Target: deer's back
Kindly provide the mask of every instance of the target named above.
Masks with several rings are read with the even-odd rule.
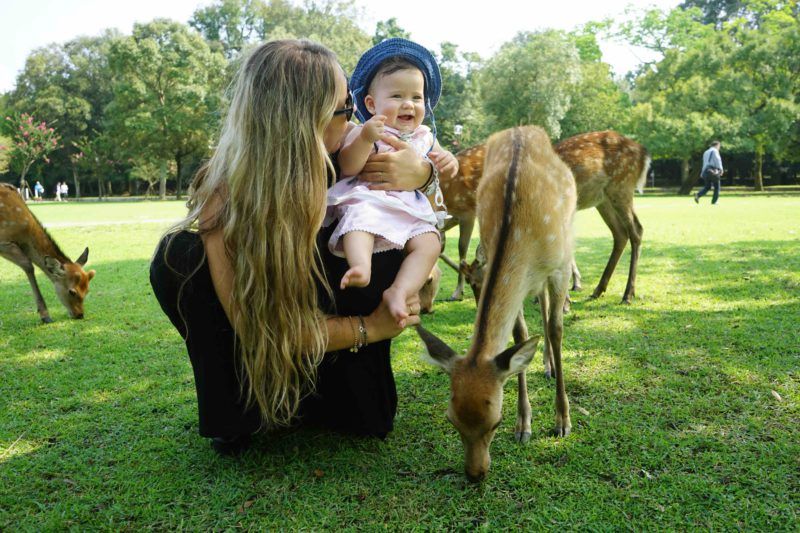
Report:
[[[0,241],[23,242],[30,231],[38,227],[33,216],[28,207],[14,187],[6,183],[0,184]]]
[[[482,242],[486,243],[487,256],[494,253],[504,232],[506,236],[505,250],[501,252],[509,263],[533,264],[542,272],[561,267],[572,255],[572,221],[576,203],[576,189],[574,180],[569,168],[554,152],[548,136],[541,128],[528,126],[495,133],[488,141],[484,171],[478,190],[478,214]],[[511,169],[515,142],[517,146],[516,168]],[[508,196],[506,190],[509,179],[515,182]],[[503,222],[507,216],[505,228]]]
[[[642,145],[616,132],[610,130],[581,134],[567,139],[557,144],[555,149],[559,156],[571,169],[575,179],[578,195],[578,210],[596,206],[607,198],[621,196],[632,198],[636,184],[646,167],[649,155]]]

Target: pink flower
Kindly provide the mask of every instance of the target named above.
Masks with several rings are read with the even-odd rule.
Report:
[[[24,130],[23,135],[24,137],[28,137],[29,136],[29,132],[25,131]]]
[[[49,128],[49,132],[52,133],[54,132],[54,129],[53,128]]]
[[[27,122],[28,124],[32,124],[33,118],[32,116],[27,116]],[[25,115],[22,116],[25,117]]]

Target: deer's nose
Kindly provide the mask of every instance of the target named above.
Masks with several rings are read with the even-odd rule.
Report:
[[[80,312],[82,313],[75,314],[74,317],[76,319],[83,319],[84,317],[84,313]]]

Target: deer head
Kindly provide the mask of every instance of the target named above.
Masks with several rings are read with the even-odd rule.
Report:
[[[82,319],[84,315],[84,300],[89,291],[89,282],[95,275],[95,269],[85,272],[83,268],[87,261],[89,251],[87,247],[75,262],[62,262],[51,256],[44,256],[45,270],[48,276],[53,282],[57,296],[67,310],[70,316],[75,319]]]
[[[492,357],[461,357],[451,348],[432,333],[418,325],[417,330],[426,347],[429,362],[439,367],[449,374],[451,382],[451,395],[446,417],[459,432],[465,451],[465,474],[471,482],[479,482],[485,477],[490,467],[490,446],[496,432],[502,421],[503,385],[508,378],[525,370],[535,354],[540,338],[536,336],[513,346]]]

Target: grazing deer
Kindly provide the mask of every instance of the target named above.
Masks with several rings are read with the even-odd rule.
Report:
[[[95,275],[94,269],[87,272],[82,269],[88,258],[88,248],[86,248],[77,261],[73,262],[63,253],[25,203],[14,187],[7,184],[0,184],[0,255],[23,269],[27,276],[35,297],[38,313],[43,323],[52,322],[46,305],[35,278],[34,265],[39,266],[53,283],[58,297],[72,318],[80,319],[84,317],[83,301],[89,290],[89,282]]]
[[[435,297],[438,292],[442,272],[438,265],[435,264],[425,283],[419,291],[420,307],[420,314],[429,314],[433,313],[433,305]]]
[[[490,466],[489,446],[502,419],[503,383],[517,373],[519,385],[515,434],[518,441],[525,442],[530,438],[530,407],[527,394],[525,371],[535,352],[539,338],[524,339],[527,333],[513,327],[528,292],[538,294],[543,306],[544,332],[551,346],[556,380],[556,434],[563,437],[570,432],[571,423],[561,364],[561,345],[563,325],[562,303],[568,290],[573,244],[573,221],[576,203],[575,183],[569,169],[556,155],[545,132],[540,128],[528,126],[502,131],[493,135],[487,143],[484,175],[478,190],[477,214],[488,267],[479,302],[472,342],[466,356],[462,357],[431,333],[420,327],[419,332],[432,362],[450,374],[451,394],[447,416],[459,432],[465,448],[465,473],[472,482],[484,478]],[[513,328],[517,344],[505,350]]]
[[[643,188],[650,163],[650,156],[643,146],[613,131],[603,131],[578,135],[565,140],[555,146],[556,153],[571,169],[576,182],[578,210],[596,207],[612,233],[614,240],[612,252],[599,283],[592,294],[592,298],[600,297],[607,290],[608,282],[629,239],[631,243],[631,261],[627,285],[622,299],[622,303],[630,303],[635,294],[635,281],[642,236],[642,227],[633,209],[634,190]],[[442,187],[448,212],[463,213],[468,210],[470,203],[474,206],[474,191],[470,200],[468,189],[461,190],[459,195],[448,195],[447,178],[442,176]],[[581,289],[581,276],[573,260],[572,269],[574,290]],[[464,151],[471,153],[472,165],[477,168],[480,164],[475,160],[482,151],[477,146]],[[455,214],[459,222],[463,219],[466,224],[474,224],[474,216]],[[458,268],[459,272],[459,286],[454,294],[462,294],[459,287],[463,287],[464,274]],[[460,264],[466,259],[466,247],[459,246]],[[473,228],[469,226],[465,233],[470,236]]]

